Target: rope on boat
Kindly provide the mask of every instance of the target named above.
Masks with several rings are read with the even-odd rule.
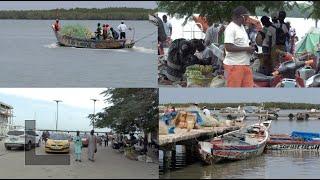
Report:
[[[133,42],[135,43],[148,37],[155,34],[158,30],[157,30],[153,32],[135,41]]]

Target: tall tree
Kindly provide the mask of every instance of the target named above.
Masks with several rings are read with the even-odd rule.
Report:
[[[158,129],[158,102],[159,104],[158,95],[158,89],[154,88],[118,88],[114,89],[109,89],[101,93],[107,98],[104,100],[112,105],[104,108],[104,112],[100,112],[95,115],[97,116],[89,115],[91,119],[96,118],[95,126],[101,128],[108,127],[114,130],[118,133],[125,134],[132,133],[136,131],[143,131],[145,135],[145,151],[146,149],[147,141],[147,137],[148,133],[152,132],[156,132]]]
[[[256,8],[262,7],[264,12],[269,13],[273,10],[277,11],[282,10],[286,7],[292,8],[296,4],[288,1],[157,1],[158,6],[160,10],[165,10],[170,16],[176,15],[181,18],[186,15],[186,20],[194,14],[199,14],[202,16],[206,17],[210,25],[214,22],[220,22],[227,21],[231,20],[231,13],[234,8],[241,5],[247,8],[252,15],[256,15]]]

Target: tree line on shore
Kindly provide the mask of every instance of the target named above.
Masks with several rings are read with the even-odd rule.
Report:
[[[105,8],[101,9],[93,8],[90,9],[86,8],[80,8],[66,9],[60,8],[62,9],[40,10],[4,10],[0,11],[0,19],[24,19],[47,20],[52,19],[75,20],[148,20],[148,14],[152,14],[156,11],[152,9],[136,8]]]
[[[261,103],[198,103],[199,107],[201,107],[205,106],[209,109],[220,109],[224,108],[229,107],[237,108],[240,104],[241,107],[246,106],[259,106],[263,105],[265,109],[271,108],[290,109],[318,109],[320,108],[320,104],[299,103],[294,103],[278,102],[265,102]],[[189,103],[174,103],[162,104],[159,106],[167,106],[172,107],[170,106],[179,107],[188,107],[194,103],[191,102]]]

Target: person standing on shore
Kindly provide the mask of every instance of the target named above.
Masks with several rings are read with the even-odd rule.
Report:
[[[117,27],[120,33],[120,39],[126,39],[126,33],[127,27],[124,23],[124,21],[121,21],[121,24]]]
[[[94,153],[98,152],[97,151],[97,138],[94,134],[94,130],[91,130],[88,140],[89,140],[88,147],[88,159],[93,162],[94,162]]]
[[[106,133],[104,139],[105,147],[108,146],[108,139],[109,141],[108,137],[108,133]]]
[[[80,136],[80,132],[78,131],[77,130],[77,135],[75,136],[73,140],[74,142],[74,149],[76,157],[76,160],[74,161],[78,161],[81,162],[82,146],[82,140]]]
[[[243,6],[239,6],[233,10],[232,15],[232,20],[226,28],[225,31],[224,41],[226,53],[225,59],[223,61],[225,73],[225,76],[227,87],[253,87],[254,83],[253,82],[253,73],[250,66],[250,60],[251,54],[255,51],[255,47],[249,45],[250,41],[247,33],[243,25],[246,21],[249,16],[248,10]]]

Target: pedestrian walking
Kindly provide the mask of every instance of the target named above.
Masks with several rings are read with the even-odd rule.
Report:
[[[88,159],[93,162],[94,162],[94,155],[97,151],[97,138],[94,134],[94,130],[91,130],[89,137],[88,150]]]
[[[107,132],[104,138],[105,147],[108,146],[108,134]]]
[[[76,160],[74,161],[78,161],[81,162],[82,146],[82,140],[80,136],[80,132],[78,130],[77,133],[76,137],[73,138],[74,145],[74,149],[76,157]]]

